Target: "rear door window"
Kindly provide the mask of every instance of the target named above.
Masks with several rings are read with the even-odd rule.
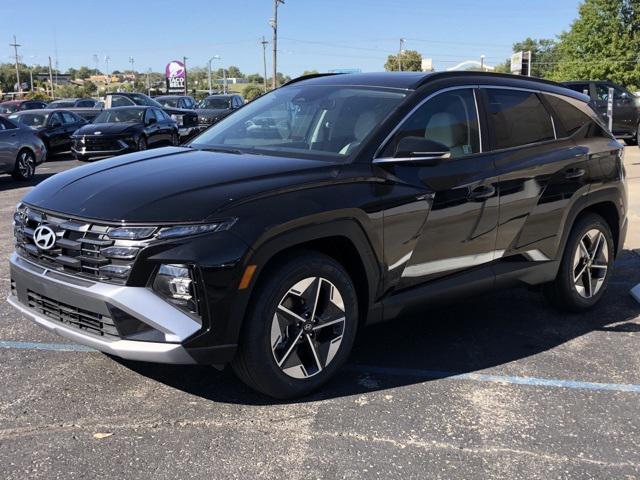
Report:
[[[502,149],[526,145],[555,139],[554,129],[551,117],[535,92],[516,90],[486,88],[488,104],[489,123],[493,132],[493,149]]]
[[[586,83],[582,84],[574,84],[566,85],[565,84],[566,88],[588,95],[590,95],[589,90],[589,85]]]

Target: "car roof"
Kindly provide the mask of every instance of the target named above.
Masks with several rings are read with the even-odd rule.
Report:
[[[446,71],[433,73],[417,72],[386,72],[342,74],[316,74],[300,77],[285,84],[284,87],[298,83],[313,85],[367,86],[409,90],[414,90],[431,83],[441,82],[446,83],[446,81],[484,84],[534,89],[569,96],[587,102],[585,95],[566,88],[562,84],[538,78],[488,72],[464,71]]]
[[[160,109],[160,107],[153,106],[139,105],[132,105],[130,106],[122,106],[112,107],[108,109],[105,109],[105,111],[131,109],[143,110],[153,108]]]
[[[160,95],[162,96],[153,97],[156,99],[160,98],[161,99],[165,99],[184,98],[191,97],[188,95]]]
[[[205,97],[205,99],[210,98],[229,98],[237,95],[233,94],[213,94]]]
[[[46,108],[42,109],[32,109],[15,112],[13,113],[16,114],[21,114],[21,115],[25,114],[42,113],[48,114],[56,112],[62,112],[73,113],[68,110],[69,109],[61,108]]]

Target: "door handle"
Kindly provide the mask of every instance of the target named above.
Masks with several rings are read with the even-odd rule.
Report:
[[[579,168],[572,168],[565,171],[565,178],[568,179],[576,179],[581,177],[585,175],[586,172],[585,169]]]
[[[489,198],[493,196],[496,192],[495,188],[490,185],[482,185],[472,189],[467,197],[472,200],[481,200]]]

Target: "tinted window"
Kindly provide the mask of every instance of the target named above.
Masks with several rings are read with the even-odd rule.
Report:
[[[596,99],[604,101],[608,101],[609,93],[609,87],[613,88],[614,93],[613,100],[619,100],[623,98],[623,94],[626,93],[623,89],[611,85],[601,84],[597,84],[596,87]]]
[[[154,108],[155,115],[158,120],[158,121],[165,120],[169,120],[170,118],[163,110],[155,109]]]
[[[460,157],[480,152],[480,146],[478,120],[475,100],[472,89],[461,89],[442,93],[427,101],[403,123],[392,140],[385,148],[382,154],[383,157],[393,157],[398,143],[403,137],[419,137],[440,143],[449,148],[452,158]]]
[[[2,118],[0,118],[0,129],[14,129],[18,127],[12,122],[6,119]]]
[[[16,113],[11,115],[10,118],[11,119],[29,126],[37,128],[46,125],[48,114],[40,113],[32,113],[24,112],[22,113]]]
[[[78,101],[76,106],[80,108],[90,108],[94,106],[95,102],[92,100],[80,100],[82,101]]]
[[[570,136],[572,135],[586,125],[590,124],[592,121],[588,115],[575,106],[568,102],[572,100],[566,100],[554,95],[545,95],[545,97],[555,112],[560,121],[565,132]]]
[[[113,107],[128,106],[134,105],[134,102],[132,101],[128,98],[124,96],[117,95],[113,95],[111,101],[111,106]]]
[[[145,118],[145,122],[147,122],[147,123],[153,118],[157,120],[157,118],[154,112],[154,109],[149,109],[146,111]]]
[[[93,123],[123,123],[121,122],[137,123],[142,122],[142,118],[145,110],[138,108],[116,108],[118,109],[103,110],[95,119]]]
[[[51,119],[49,125],[52,126],[58,126],[62,125],[63,121],[62,120],[62,116],[57,112],[56,112],[52,114]]]
[[[70,124],[77,123],[78,119],[72,114],[68,112],[62,112],[61,114],[63,118],[63,122],[66,124]]]
[[[19,109],[18,108],[17,104],[0,104],[0,113],[7,114],[13,113],[17,111]]]
[[[536,93],[516,90],[486,89],[489,103],[489,116],[494,135],[494,148],[499,149],[531,144],[555,138],[552,121],[550,116],[541,102]]]

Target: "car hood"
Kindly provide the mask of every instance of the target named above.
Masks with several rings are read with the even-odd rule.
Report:
[[[94,123],[83,126],[74,132],[74,136],[95,135],[113,135],[124,134],[132,131],[141,125],[134,123],[128,123],[120,122],[118,123]]]
[[[199,116],[214,117],[221,115],[229,113],[229,109],[196,109],[196,112]]]
[[[163,224],[181,222],[201,222],[210,218],[228,215],[234,204],[261,196],[324,181],[338,174],[338,163],[260,155],[213,152],[180,147],[169,147],[125,155],[69,170],[58,174],[42,182],[24,197],[23,201],[32,206],[72,216],[114,222]]]

